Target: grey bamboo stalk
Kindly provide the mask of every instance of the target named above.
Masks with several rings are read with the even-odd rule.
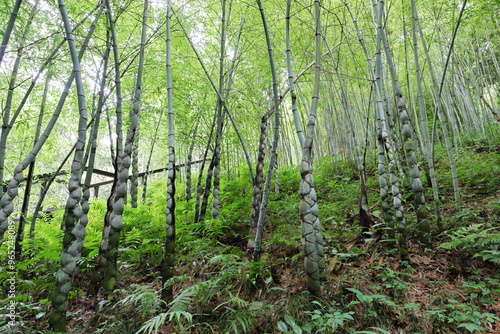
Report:
[[[147,193],[148,177],[150,173],[150,171],[149,171],[153,153],[156,143],[159,127],[162,121],[163,115],[163,111],[162,111],[156,125],[154,135],[152,140],[151,147],[146,165],[145,172],[143,179],[142,204],[146,202]]]
[[[381,90],[382,54],[383,30],[382,26],[383,10],[384,0],[379,0],[377,8],[377,41],[376,58],[375,81],[375,90],[377,102],[377,107],[378,117],[377,126],[381,128],[378,130],[380,145],[382,145],[387,153],[389,161],[389,167],[391,188],[393,199],[393,206],[395,210],[395,216],[396,224],[395,228],[397,245],[399,249],[399,254],[402,261],[409,261],[406,236],[406,224],[404,216],[404,211],[397,174],[397,167],[393,152],[389,142],[386,125],[385,114],[381,98]]]
[[[12,32],[15,24],[22,1],[23,0],[16,0],[4,33],[0,47],[0,64],[2,63]]]
[[[91,132],[89,138],[89,143],[87,147],[87,151],[83,160],[86,165],[86,175],[82,187],[82,191],[81,206],[83,214],[80,222],[82,226],[86,226],[88,222],[88,214],[90,207],[89,203],[90,193],[89,187],[91,183],[95,164],[97,145],[97,140],[100,122],[100,120],[104,106],[104,99],[105,101],[104,92],[106,87],[108,63],[111,46],[109,42],[107,44],[106,50],[103,56],[103,67],[101,80],[98,95],[98,101],[95,113],[91,122]]]
[[[362,36],[355,19],[346,1],[345,2],[351,16],[367,62],[370,73],[373,78],[376,102],[375,109],[377,120],[378,169],[380,177],[379,181],[382,206],[386,223],[390,227],[389,231],[390,237],[396,237],[397,246],[402,260],[408,260],[408,254],[406,240],[406,230],[402,202],[397,175],[397,168],[389,141],[385,117],[385,112],[382,97],[381,88],[382,84],[381,79],[382,60],[381,56],[381,52],[382,37],[380,28],[382,24],[381,9],[383,5],[383,1],[379,1],[379,6],[376,19],[377,30],[376,66],[374,71]],[[386,161],[385,156],[386,151],[388,156],[389,164],[390,180],[393,197],[393,205],[395,212],[394,217],[391,208],[387,201],[388,195],[388,186],[385,165]],[[393,216],[396,220],[396,226],[394,226]]]
[[[130,190],[131,198],[130,202],[132,208],[138,208],[138,198],[139,180],[138,176],[139,172],[138,159],[139,161],[139,151],[140,131],[140,127],[138,122],[135,133],[134,140],[132,146],[132,158],[131,165],[130,186]],[[140,113],[139,116],[140,118]]]
[[[389,227],[389,236],[394,238],[394,215],[388,200],[389,192],[386,169],[385,166],[385,154],[383,142],[382,143],[383,137],[382,126],[377,127],[377,138],[378,160],[378,165],[379,181],[381,204],[384,215],[385,222]],[[369,68],[370,75],[374,80],[374,73],[363,38],[357,25],[356,19],[352,13],[352,12],[346,0],[344,3],[349,12],[356,30],[358,38],[363,49]],[[376,107],[377,119],[379,119],[379,104],[377,103]],[[377,126],[379,123],[377,120]],[[377,94],[377,99],[379,98]]]
[[[173,289],[172,285],[168,285],[168,281],[174,276],[175,254],[175,179],[176,175],[175,166],[175,148],[174,115],[172,87],[171,45],[171,18],[172,14],[171,9],[171,1],[167,0],[166,42],[166,62],[167,84],[168,114],[168,150],[169,154],[168,158],[166,212],[166,232],[164,254],[162,269],[162,297],[165,302],[169,302],[173,294]]]
[[[30,229],[30,239],[34,239],[34,235],[36,223],[36,218],[39,213],[40,212],[47,193],[51,186],[58,176],[65,174],[67,173],[62,170],[66,163],[73,154],[76,147],[76,144],[74,144],[70,151],[64,158],[55,172],[54,171],[49,179],[44,181],[40,190],[39,197],[34,211]],[[61,229],[65,228],[64,227],[64,221],[61,222]]]
[[[45,114],[45,110],[48,93],[50,80],[51,82],[52,73],[49,68],[46,75],[45,85],[40,106],[40,110],[37,123],[37,129],[35,135],[34,146],[40,137],[40,134],[42,126],[42,122]],[[40,207],[37,207],[32,215],[32,219],[30,227],[30,239],[34,239],[34,233],[37,216],[40,209]],[[34,160],[30,165],[30,170],[33,169],[34,171]],[[40,192],[41,193],[43,189],[44,188],[42,185]],[[40,193],[39,199],[42,197]],[[30,171],[27,175],[29,176]]]
[[[212,219],[218,219],[220,207],[220,165],[221,145],[224,123],[224,117],[225,113],[222,107],[224,102],[222,98],[224,87],[225,58],[226,48],[225,49],[226,41],[226,0],[222,0],[221,30],[219,68],[219,75],[218,96],[216,109],[217,119],[217,128],[215,136],[215,140],[213,156],[214,162],[213,166],[214,170],[213,169],[212,213]]]
[[[422,159],[420,160],[423,166],[423,170],[426,178],[427,188],[433,188],[432,184],[431,177],[428,160],[426,158],[426,154],[423,147],[423,137],[418,115],[418,109],[415,103],[415,95],[418,100],[418,94],[414,95],[412,94],[413,90],[411,86],[410,73],[409,57],[407,31],[406,17],[406,13],[402,13],[403,27],[404,44],[405,66],[405,75],[407,86],[408,101],[410,101],[410,110],[414,109],[413,112],[409,119],[409,123],[414,130],[413,137],[416,142],[416,146]],[[402,4],[406,4],[404,0],[400,0]],[[438,229],[439,227],[439,215],[438,217]],[[410,12],[410,22],[412,16]],[[417,52],[418,55],[418,49]]]
[[[257,160],[255,170],[255,175],[253,179],[252,204],[251,219],[249,232],[249,236],[247,244],[247,251],[250,255],[254,252],[255,244],[255,238],[257,231],[257,226],[259,218],[259,210],[262,198],[262,187],[264,180],[264,172],[265,148],[267,135],[268,123],[269,118],[270,118],[275,110],[274,105],[261,117],[260,133],[258,147]],[[315,64],[311,62],[294,78],[294,83]],[[280,94],[279,104],[283,101],[290,89],[289,84]]]
[[[366,233],[371,225],[369,213],[365,171],[364,163],[359,146],[352,119],[346,91],[345,90],[341,74],[337,62],[334,57],[331,49],[325,36],[322,36],[325,45],[332,61],[339,85],[341,94],[341,99],[344,109],[344,114],[348,124],[348,127],[350,131],[354,147],[355,157],[360,178],[360,193],[359,216],[359,220],[360,224],[363,228],[363,232]]]
[[[7,219],[13,211],[13,200],[18,196],[18,186],[24,179],[23,172],[32,162],[45,143],[56,123],[63,107],[76,74],[72,72],[64,87],[56,107],[42,134],[37,142],[32,149],[23,160],[17,166],[14,170],[14,177],[9,181],[8,190],[3,195],[0,200],[0,245],[2,245],[4,238],[4,233],[7,229],[8,225]],[[15,113],[11,119],[7,130],[12,128],[17,117],[20,113],[39,77],[42,73],[45,67],[48,66],[59,49],[62,44],[56,47],[48,58],[44,63],[29,87]],[[87,49],[90,38],[93,34],[98,19],[102,11],[102,8],[96,15],[92,23],[78,56],[80,60]]]
[[[223,14],[222,23],[220,60],[219,81],[219,88],[217,88],[207,71],[193,43],[187,34],[185,34],[196,55],[212,87],[216,93],[218,98],[215,119],[217,121],[215,145],[214,154],[208,169],[202,201],[199,212],[195,218],[196,221],[204,217],[208,203],[208,197],[210,193],[211,180],[213,175],[214,188],[213,189],[213,203],[212,218],[215,219],[218,217],[219,207],[219,188],[220,176],[215,175],[219,173],[220,167],[220,145],[225,114],[229,117],[235,131],[241,144],[249,169],[252,180],[253,180],[252,166],[246,145],[234,120],[226,105],[225,101],[228,99],[231,88],[232,81],[236,66],[236,57],[238,50],[239,42],[245,21],[245,14],[242,19],[235,46],[232,64],[228,76],[225,95],[223,92],[223,84],[224,80],[223,71],[223,66],[225,50],[225,0],[223,3]],[[179,20],[181,28],[185,31]]]
[[[144,60],[145,48],[147,40],[147,32],[148,10],[149,0],[144,1],[144,7],[142,21],[141,39],[139,53],[139,61],[137,74],[132,103],[132,114],[131,118],[136,122],[134,132],[132,139],[132,150],[131,154],[132,158],[131,165],[132,165],[131,182],[131,187],[130,191],[131,195],[131,205],[133,208],[137,208],[138,186],[138,171],[139,139],[140,126],[139,125],[139,120],[141,112],[142,95],[143,85]],[[132,120],[131,125],[132,127]]]
[[[193,151],[194,149],[195,141],[197,134],[197,130],[199,125],[200,119],[200,117],[197,117],[193,132],[194,133],[190,136],[191,138],[191,142],[188,151],[187,155],[186,170],[186,189],[185,194],[186,192],[185,198],[186,202],[190,202],[192,197],[192,191],[191,164]]]
[[[440,202],[437,180],[435,171],[434,158],[431,147],[429,129],[427,122],[427,114],[423,98],[422,81],[422,75],[420,67],[420,63],[418,49],[417,34],[418,18],[415,5],[415,0],[411,0],[412,22],[412,38],[413,48],[415,67],[417,91],[418,109],[420,113],[421,129],[422,130],[423,144],[427,156],[426,156],[429,168],[429,172],[430,180],[432,185],[433,197],[435,208],[435,212],[439,223],[441,215]]]
[[[111,49],[111,45],[108,41],[102,60],[103,63],[101,77],[101,82],[99,83],[98,98],[96,109],[91,122],[92,124],[91,132],[89,138],[89,142],[85,156],[84,161],[86,165],[86,176],[82,187],[83,189],[83,193],[81,203],[82,209],[85,213],[82,219],[82,224],[86,225],[88,219],[86,215],[89,210],[89,204],[90,192],[89,187],[91,183],[95,163],[97,147],[97,140],[102,112],[104,107],[105,97],[104,95],[106,86],[109,58]],[[86,221],[83,223],[83,218]],[[107,39],[109,42],[109,35]]]
[[[433,86],[435,97],[435,105],[434,124],[438,117],[442,124],[442,129],[451,170],[453,189],[454,189],[455,205],[457,210],[460,210],[461,205],[460,194],[460,190],[458,182],[455,159],[453,155],[447,124],[442,111],[443,105],[440,91],[443,86],[439,84],[430,58],[425,38],[418,20],[416,20],[416,27],[418,30],[421,40],[422,46],[428,65],[429,72]],[[419,17],[416,8],[414,7],[415,17]],[[431,147],[429,154],[433,154],[433,150]],[[435,130],[432,135],[435,136]],[[443,79],[445,74],[443,73]],[[431,142],[433,146],[433,141],[431,141]]]
[[[215,162],[214,156],[213,155],[210,161],[207,171],[207,175],[206,177],[204,191],[203,189],[198,219],[198,221],[203,220],[205,217],[208,206],[208,201],[209,199],[211,186],[213,178],[213,173]],[[217,118],[217,114],[215,118],[216,120]]]
[[[255,237],[257,233],[257,229],[259,217],[259,210],[262,199],[262,186],[264,182],[264,170],[265,148],[265,142],[267,137],[268,119],[271,116],[272,112],[267,112],[261,119],[259,143],[258,146],[258,152],[256,164],[255,178],[253,183],[251,220],[250,227],[249,236],[247,244],[247,251],[249,254],[253,254],[255,246]]]
[[[212,88],[223,102],[222,104],[225,114],[229,115],[233,126],[237,134],[242,148],[245,153],[245,155],[250,172],[252,175],[252,166],[249,154],[243,139],[239,132],[239,131],[224,101],[225,101],[221,94],[218,90],[210,75],[205,66],[203,61],[192,40],[183,25],[178,16],[177,20],[181,29],[186,37],[200,64]],[[195,221],[199,221],[196,218]],[[175,15],[173,9],[172,11]]]
[[[405,153],[409,170],[409,175],[411,179],[411,184],[414,196],[414,203],[417,221],[417,228],[419,232],[420,243],[423,247],[430,248],[432,247],[430,226],[427,217],[427,209],[424,194],[423,184],[420,178],[420,170],[418,166],[415,151],[415,145],[416,141],[413,138],[414,131],[411,127],[409,115],[408,116],[406,105],[393,61],[392,55],[388,41],[386,28],[382,27],[381,22],[384,17],[383,8],[383,2],[379,1],[382,5],[380,8],[381,13],[378,13],[381,17],[378,27],[379,32],[383,40],[384,47],[387,63],[391,76],[396,106],[399,116],[401,131],[403,138]]]
[[[209,149],[209,144],[207,144],[204,153],[197,182],[196,193],[195,206],[195,210],[194,223],[198,223],[203,218],[206,211],[207,201],[208,197],[209,196],[205,197],[203,192],[206,187],[202,189],[202,180],[205,163],[207,160]],[[207,143],[211,143],[215,126],[216,118],[215,113],[210,127],[210,132]],[[207,171],[212,171],[209,167]]]
[[[294,74],[292,68],[291,56],[290,37],[290,18],[291,0],[287,0],[286,15],[286,55],[288,74],[288,81],[290,89],[291,100],[293,117],[299,143],[301,148],[305,147],[304,146],[304,137],[300,120],[298,113],[297,108],[296,100],[297,98],[294,85]]]
[[[32,20],[37,11],[38,1],[36,1],[22,35],[21,42],[14,63],[12,74],[9,83],[8,93],[3,112],[4,114],[4,124],[8,123],[14,90],[16,85],[17,75],[22,56],[22,51],[25,45],[27,36],[30,31],[32,23]],[[31,192],[32,180],[34,172],[34,160],[29,165],[27,181],[26,182],[18,229],[15,242],[15,255],[18,260],[22,252],[22,242],[24,238],[24,230],[26,222],[30,196]],[[35,142],[39,138],[41,129],[41,123],[43,116],[43,108],[41,114],[42,116],[39,115],[35,137]],[[0,152],[1,160],[0,164],[4,166],[5,146],[1,144],[0,148],[2,149]],[[3,182],[3,175],[0,175],[0,186]],[[2,196],[3,188],[1,186],[0,197]],[[2,137],[2,144],[5,144],[5,142]],[[3,173],[3,167],[0,171]]]
[[[147,18],[148,6],[148,0],[145,0],[144,5],[141,38],[141,44],[139,54],[139,63],[134,92],[131,118],[123,151],[123,156],[118,166],[116,186],[114,197],[111,199],[113,208],[109,218],[109,226],[103,230],[103,239],[100,251],[102,255],[98,264],[101,268],[103,275],[103,286],[107,293],[111,292],[114,288],[116,283],[118,250],[120,238],[120,234],[123,224],[122,216],[125,204],[124,202],[127,192],[127,185],[129,169],[131,164],[133,145],[136,138],[136,133],[139,122],[140,105],[142,93],[142,79],[144,59],[144,52],[146,37]]]
[[[116,102],[116,155],[112,159],[115,172],[115,175],[109,197],[107,201],[107,211],[105,216],[101,242],[98,255],[96,259],[96,265],[94,273],[94,290],[98,290],[104,278],[104,271],[108,264],[108,261],[113,261],[113,257],[108,251],[110,231],[121,230],[122,219],[122,215],[124,208],[124,200],[127,190],[128,170],[125,170],[122,161],[124,157],[123,146],[123,131],[122,100],[120,61],[116,35],[112,10],[110,0],[105,0],[107,22],[111,37],[111,44],[113,52],[115,74]]]
[[[123,125],[122,108],[122,95],[121,84],[120,61],[117,41],[114,22],[110,0],[104,0],[106,7],[106,11],[107,19],[111,37],[111,41],[113,53],[115,74],[116,104],[116,137],[117,135],[116,144],[116,159],[114,159],[115,169],[118,169],[117,164],[119,164],[121,160],[123,153],[123,133],[122,129]],[[109,195],[114,197],[114,194]]]
[[[321,35],[320,12],[320,0],[314,1],[316,27],[315,32],[315,61],[312,98],[311,106],[306,127],[306,132],[300,169],[301,179],[299,190],[300,197],[299,212],[301,218],[302,242],[303,246],[305,270],[307,277],[306,285],[309,292],[316,296],[321,296],[321,281],[326,278],[326,270],[323,247],[323,239],[320,222],[318,216],[318,207],[312,170],[312,153],[316,121],[319,96],[321,64]]]
[[[225,100],[226,101],[228,100],[237,64],[237,55],[239,51],[239,44],[245,23],[246,15],[246,10],[240,22],[240,26],[234,48],[234,51],[232,59],[232,63],[230,67],[226,87],[226,91],[223,98],[222,103],[224,110],[224,114],[228,116],[231,122],[241,144],[242,149],[249,168],[250,177],[253,183],[254,177],[252,167],[249,154],[247,150],[242,136],[231,112],[227,109]],[[248,4],[246,8],[248,10]]]
[[[253,253],[253,260],[260,263],[262,244],[263,228],[269,196],[271,183],[272,173],[276,158],[277,147],[279,139],[280,113],[279,112],[279,101],[277,77],[275,68],[273,51],[270,38],[270,33],[267,24],[265,12],[261,0],[257,0],[257,4],[260,12],[267,46],[271,73],[272,77],[273,102],[274,108],[274,133],[270,156],[270,159],[267,171],[262,197],[260,204],[255,239],[255,245]]]
[[[73,65],[73,70],[77,92],[79,111],[80,115],[78,125],[78,137],[73,160],[71,167],[71,175],[68,187],[69,195],[66,207],[68,214],[64,222],[64,230],[63,249],[61,255],[61,266],[56,276],[55,285],[55,289],[52,295],[52,309],[49,318],[49,323],[52,328],[59,331],[64,331],[66,326],[66,314],[68,306],[68,296],[72,285],[71,281],[78,270],[77,260],[80,255],[83,245],[85,234],[86,215],[81,206],[80,201],[82,197],[82,191],[80,186],[83,167],[83,157],[86,138],[87,117],[87,113],[85,96],[79,58],[76,48],[68,15],[63,0],[58,0],[58,5],[64,25],[65,31]]]
[[[468,83],[472,86],[473,89],[476,94],[481,100],[482,102],[491,113],[495,119],[499,122],[500,122],[500,114],[495,111],[495,110],[490,104],[483,94],[480,89],[480,85],[478,85],[473,77],[469,77],[471,78],[467,78]],[[467,66],[462,64],[460,64],[462,69],[467,68]]]
[[[3,114],[3,124],[0,139],[0,184],[3,184],[4,176],[4,161],[7,142],[7,138],[17,119],[23,109],[40,77],[47,67],[48,68],[56,55],[65,42],[63,39],[52,51],[46,59],[31,82],[19,104],[9,121],[10,112],[10,108],[7,102]],[[93,22],[83,45],[81,53],[83,56],[83,53],[86,48],[95,28],[95,22]],[[87,20],[88,16],[87,16],[75,26],[75,28],[82,24]],[[3,187],[0,187],[0,199],[3,194]],[[1,223],[0,224],[0,235],[2,230]],[[22,48],[20,48],[18,52],[22,52]],[[95,11],[93,10],[89,15]]]

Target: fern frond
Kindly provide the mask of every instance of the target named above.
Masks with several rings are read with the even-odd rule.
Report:
[[[177,312],[183,312],[187,311],[188,307],[193,304],[194,299],[199,296],[201,291],[205,290],[205,283],[201,282],[190,287],[184,290],[179,294],[168,304],[169,308],[168,313]]]
[[[445,249],[460,249],[474,254],[473,257],[479,257],[486,261],[489,261],[498,264],[500,263],[500,251],[498,250],[500,243],[500,231],[496,228],[485,228],[483,224],[470,224],[472,225],[463,227],[451,233],[450,232],[451,241],[441,244],[438,248]]]
[[[156,331],[165,323],[167,316],[168,318],[168,313],[162,313],[145,322],[145,324],[135,333],[138,334],[144,334],[142,333],[150,334],[154,332],[152,331]]]
[[[213,257],[209,260],[209,264],[215,264],[220,263],[225,265],[226,267],[228,264],[232,264],[238,260],[239,260],[239,256],[234,254],[221,254]]]

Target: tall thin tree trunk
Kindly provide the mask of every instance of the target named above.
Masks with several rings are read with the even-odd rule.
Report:
[[[277,147],[279,140],[279,129],[280,122],[279,103],[278,86],[273,51],[271,43],[270,35],[263,6],[261,0],[257,0],[257,4],[261,14],[262,22],[267,46],[272,79],[274,114],[275,117],[274,122],[274,133],[270,156],[270,161],[268,166],[264,188],[262,195],[262,199],[260,203],[258,219],[256,228],[255,243],[253,253],[253,260],[260,263],[262,244],[263,228],[269,196],[273,168],[276,160]],[[256,173],[256,178],[258,177]]]
[[[382,66],[382,55],[381,46],[382,42],[381,29],[377,28],[376,67],[373,69],[370,58],[356,20],[353,15],[346,1],[344,2],[351,16],[368,65],[369,71],[374,83],[376,104],[375,107],[377,134],[378,164],[380,193],[384,215],[384,219],[389,228],[389,238],[395,237],[399,251],[402,260],[408,260],[408,253],[406,241],[406,230],[401,195],[397,175],[397,167],[389,140],[384,105],[382,98],[382,82],[381,78]],[[394,214],[388,201],[389,193],[389,181],[392,189]],[[377,27],[381,27],[382,21],[380,7],[377,11]],[[388,181],[386,170],[386,152],[389,160],[389,168],[390,176]],[[379,1],[379,6],[383,7],[383,1]],[[394,225],[394,217],[396,221]]]
[[[431,146],[431,140],[429,132],[429,127],[427,121],[427,114],[423,97],[422,83],[422,76],[419,59],[417,37],[418,18],[416,10],[415,0],[411,0],[412,22],[412,40],[416,75],[417,93],[418,107],[420,114],[421,127],[423,140],[423,144],[426,154],[427,161],[429,168],[429,173],[431,185],[432,185],[433,197],[438,224],[440,224],[441,218],[440,199],[439,197],[437,180],[435,172],[434,157]]]
[[[323,239],[320,222],[318,216],[318,206],[312,170],[312,154],[319,96],[320,78],[321,66],[320,62],[321,56],[321,34],[320,11],[320,0],[314,0],[316,26],[315,33],[315,40],[316,46],[312,102],[306,128],[306,132],[300,169],[301,179],[299,190],[300,197],[299,212],[301,218],[302,240],[304,256],[305,271],[307,276],[307,288],[310,293],[316,296],[321,296],[321,280],[326,279],[326,267],[324,258],[323,243]]]
[[[145,172],[143,178],[142,204],[146,202],[147,192],[148,179],[150,166],[154,149],[155,148],[159,127],[161,123],[163,116],[163,112],[161,112],[159,119],[157,122],[153,138],[151,145],[151,147],[146,165]]]
[[[386,30],[382,27],[381,22],[384,17],[383,8],[383,2],[379,1],[382,5],[380,7],[381,13],[378,13],[381,17],[378,29],[383,41],[386,58],[392,80],[393,90],[395,97],[396,108],[399,114],[399,118],[404,145],[404,151],[411,180],[411,185],[414,196],[414,204],[416,215],[420,242],[423,247],[430,248],[432,247],[430,226],[427,217],[427,209],[425,201],[423,185],[420,176],[420,170],[417,164],[417,160],[415,152],[415,146],[416,142],[413,137],[413,129],[411,128],[410,119],[406,109],[406,105],[399,82],[391,53]],[[401,229],[405,229],[402,225]]]
[[[131,174],[130,177],[130,192],[131,196],[130,203],[132,208],[138,208],[138,200],[139,178],[138,176],[139,172],[138,162],[139,158],[139,144],[140,132],[139,121],[137,125],[132,146]],[[140,112],[138,113],[139,117],[140,117]],[[142,86],[140,89],[142,90]]]
[[[110,195],[107,202],[107,212],[105,217],[101,243],[98,256],[96,260],[96,269],[94,281],[94,288],[97,291],[101,283],[107,292],[113,290],[116,280],[116,272],[117,252],[122,224],[122,217],[125,205],[125,199],[127,192],[128,171],[131,162],[132,140],[133,140],[138,121],[137,117],[132,117],[129,129],[125,149],[123,146],[123,135],[121,78],[119,57],[111,5],[109,0],[105,0],[107,12],[108,25],[110,30],[115,68],[116,102],[116,130],[117,138],[115,164],[115,176]]]
[[[186,185],[185,198],[186,202],[190,203],[192,196],[192,184],[191,165],[193,150],[194,150],[195,140],[197,136],[197,132],[200,121],[200,117],[196,117],[196,121],[191,138],[191,142],[188,151],[187,155],[186,168]]]
[[[304,135],[302,129],[302,127],[298,113],[296,101],[297,98],[294,85],[294,74],[292,68],[291,54],[290,39],[290,21],[291,13],[290,15],[291,7],[291,0],[287,0],[286,17],[286,55],[288,75],[288,81],[290,89],[291,101],[292,113],[296,131],[299,142],[301,149],[304,145]]]
[[[15,243],[15,253],[16,259],[20,258],[22,251],[22,242],[24,238],[25,225],[26,223],[33,178],[35,161],[31,161],[28,171],[20,217]],[[25,45],[26,39],[31,27],[33,18],[37,11],[38,1],[37,1],[34,6],[23,33],[21,44],[18,50],[12,73],[11,79],[9,83],[9,88],[7,98],[6,106],[4,110],[4,116],[7,115],[5,123],[8,123],[8,116],[12,100],[18,71],[22,56],[22,51]],[[43,117],[43,106],[38,119],[38,121],[35,136],[35,144],[39,137],[41,129],[41,124]],[[2,149],[2,162],[0,162],[3,167],[4,160],[3,162],[5,151]],[[0,178],[0,184],[3,184],[3,175]]]
[[[0,64],[2,63],[4,55],[5,55],[8,44],[15,24],[22,1],[23,0],[16,0],[4,33],[0,47]],[[0,193],[0,196],[4,194]]]
[[[460,192],[458,182],[455,159],[452,151],[449,134],[446,121],[443,114],[443,104],[441,96],[446,72],[444,70],[442,77],[441,84],[438,83],[436,74],[433,66],[430,57],[423,32],[420,26],[419,21],[415,19],[416,29],[418,29],[421,40],[423,50],[428,64],[429,72],[433,85],[435,97],[435,106],[436,110],[434,116],[434,125],[438,117],[442,124],[442,129],[449,161],[450,163],[450,167],[454,192],[456,210],[460,210]],[[417,12],[415,7],[413,6],[415,18],[417,17]],[[431,147],[430,154],[433,154],[433,150]],[[435,131],[434,129],[433,136],[436,136]],[[434,141],[431,142],[433,146]]]
[[[268,124],[269,119],[275,111],[275,106],[272,106],[261,118],[260,132],[255,171],[255,175],[253,179],[252,204],[251,217],[248,241],[247,244],[247,253],[253,254],[255,246],[255,239],[259,218],[259,212],[262,200],[262,188],[264,181],[264,168],[265,152]],[[311,62],[294,78],[294,83],[315,64]],[[282,102],[287,94],[290,90],[290,85],[281,92],[278,106]]]
[[[171,35],[170,31],[171,19],[171,1],[167,0],[166,46],[166,60],[167,82],[168,114],[168,159],[167,182],[166,215],[166,232],[164,254],[162,269],[162,297],[165,302],[169,302],[173,294],[173,289],[172,285],[167,285],[169,280],[174,276],[175,254],[175,179],[176,175],[175,166],[175,147],[174,124],[174,116],[172,86],[171,51]]]
[[[218,219],[219,215],[220,205],[220,164],[221,146],[224,124],[224,113],[223,106],[224,102],[222,98],[224,87],[225,57],[226,47],[225,49],[226,39],[226,0],[222,0],[221,34],[220,45],[219,74],[218,96],[216,109],[217,119],[217,128],[215,136],[214,153],[213,158],[214,162],[213,166],[214,170],[213,172],[212,211],[212,219]]]
[[[65,31],[73,65],[73,71],[77,91],[79,111],[80,115],[78,125],[78,137],[73,160],[71,167],[71,175],[68,188],[70,194],[66,205],[67,215],[64,222],[64,230],[63,249],[61,255],[61,266],[56,276],[55,285],[55,289],[52,295],[52,308],[49,319],[49,323],[52,328],[59,331],[64,331],[66,324],[66,314],[68,306],[68,297],[74,276],[78,273],[78,268],[77,259],[81,255],[85,234],[85,228],[87,220],[86,214],[80,203],[82,197],[81,180],[83,167],[83,157],[86,138],[87,118],[87,110],[79,57],[77,53],[70,23],[66,8],[63,0],[58,0],[59,9],[64,23]]]
[[[33,162],[50,135],[58,119],[67,97],[71,86],[75,78],[75,73],[71,73],[68,80],[65,84],[62,92],[56,107],[41,136],[32,149],[20,163],[14,168],[14,176],[9,182],[8,189],[0,199],[0,245],[2,245],[4,238],[4,234],[8,227],[8,218],[14,210],[13,201],[17,196],[19,184],[24,180],[23,171]],[[60,44],[51,54],[33,80],[24,97],[11,119],[7,130],[11,129],[17,117],[21,111],[44,68],[48,66],[62,44]],[[102,6],[100,9],[91,25],[84,42],[78,55],[80,60],[87,49],[89,41],[94,32],[97,21],[102,11]]]

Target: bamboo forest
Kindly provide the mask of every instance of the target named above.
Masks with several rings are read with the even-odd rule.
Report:
[[[1,4],[0,87],[0,333],[209,334],[324,333],[373,334],[500,333],[500,0],[13,0],[4,0]]]

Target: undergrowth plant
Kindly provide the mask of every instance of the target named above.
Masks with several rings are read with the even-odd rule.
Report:
[[[468,303],[461,303],[453,299],[448,301],[448,304],[442,306],[436,306],[429,310],[427,310],[427,315],[436,323],[436,327],[440,326],[451,329],[454,328],[466,330],[469,333],[482,333],[486,331],[485,324],[492,323],[500,320],[498,316],[492,313],[478,311],[476,306]]]
[[[466,253],[476,258],[480,258],[484,261],[488,261],[496,264],[500,264],[500,231],[497,226],[489,227],[482,223],[476,223],[443,233],[451,239],[450,241],[440,244],[439,248],[448,250],[453,249]]]
[[[205,280],[195,280],[191,277],[186,275],[176,277],[167,283],[175,286],[183,283],[188,286],[181,290],[177,295],[167,306],[167,311],[159,314],[146,321],[137,333],[153,333],[165,325],[174,326],[175,330],[180,332],[207,326],[207,319],[212,319],[210,328],[233,333],[248,333],[253,331],[256,324],[255,320],[259,315],[263,315],[269,307],[260,302],[252,302],[239,297],[234,291],[242,292],[248,289],[257,289],[260,284],[268,285],[273,280],[266,278],[270,275],[263,266],[241,261],[240,256],[233,254],[221,254],[211,257],[206,264],[211,268],[211,272],[207,272],[203,275],[210,277]],[[198,320],[195,324],[194,319]]]
[[[355,311],[344,311],[335,304],[326,307],[318,301],[315,300],[311,302],[311,306],[317,308],[313,310],[304,312],[307,316],[305,320],[303,318],[299,325],[294,318],[287,314],[283,318],[284,321],[279,321],[277,324],[277,329],[281,332],[288,334],[317,333],[335,333],[341,330],[344,332],[358,334],[390,334],[390,332],[382,328],[373,326],[369,327],[364,330],[356,330],[348,325],[351,324],[355,321]]]

